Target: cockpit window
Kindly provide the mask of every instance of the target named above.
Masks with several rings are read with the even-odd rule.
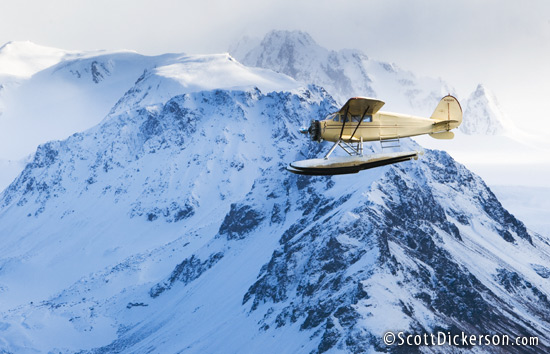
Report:
[[[327,116],[326,120],[331,120],[335,122],[339,122],[341,121],[341,117],[339,113],[337,112],[331,114]],[[348,114],[345,121],[350,123],[350,119],[351,117],[351,122],[357,122],[361,121],[361,115],[352,115]],[[372,115],[368,114],[370,115],[365,115],[362,122],[364,123],[367,122],[372,122]]]

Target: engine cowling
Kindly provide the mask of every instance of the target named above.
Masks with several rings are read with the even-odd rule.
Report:
[[[321,125],[319,120],[312,120],[310,126],[308,130],[308,132],[312,141],[316,141],[319,142],[322,140],[321,135]]]

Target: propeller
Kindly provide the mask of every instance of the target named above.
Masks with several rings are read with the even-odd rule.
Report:
[[[310,126],[308,127],[304,125],[300,128],[299,127],[299,132],[305,135],[310,135],[311,140],[314,141],[320,142],[321,140],[321,128],[320,121],[316,120],[312,120]]]
[[[309,132],[309,127],[307,123],[307,120],[302,120],[302,123],[300,128],[299,129],[299,133],[307,135]]]

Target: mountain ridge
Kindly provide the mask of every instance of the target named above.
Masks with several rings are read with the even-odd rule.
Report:
[[[428,150],[421,159],[344,176],[324,177],[297,176],[284,171],[288,161],[317,156],[328,146],[308,141],[297,131],[305,119],[319,119],[338,108],[336,101],[320,86],[300,86],[284,76],[238,66],[227,57],[217,56],[227,66],[224,89],[201,86],[197,79],[208,75],[209,63],[199,67],[203,72],[184,82],[185,64],[159,70],[172,78],[158,79],[159,67],[136,82],[100,124],[63,140],[42,144],[20,176],[0,195],[0,264],[0,332],[4,352],[58,351],[63,353],[146,352],[325,352],[352,351],[397,352],[411,348],[385,346],[381,335],[390,329],[416,333],[439,331],[539,336],[540,347],[505,348],[519,353],[548,349],[548,311],[550,243],[507,212],[482,180],[442,151]],[[272,81],[285,84],[282,91],[263,90],[257,87]],[[233,77],[241,70],[251,70],[246,86]],[[402,148],[419,147],[413,140],[403,139]],[[182,82],[202,89],[186,93]],[[418,347],[419,352],[433,351],[431,347]],[[178,65],[194,57],[179,57]],[[367,151],[381,149],[372,144]]]
[[[388,99],[388,110],[399,112],[417,111],[419,115],[428,117],[433,113],[433,109],[444,95],[454,93],[453,87],[440,78],[418,77],[411,72],[402,69],[395,64],[371,59],[363,52],[353,49],[345,49],[337,51],[326,49],[317,44],[307,32],[274,30],[268,32],[262,40],[246,37],[229,47],[229,52],[245,65],[266,68],[286,74],[301,82],[323,86],[342,106],[350,97],[361,96],[376,97],[383,100]],[[460,127],[460,131],[466,134],[494,135],[503,133],[502,125],[505,119],[493,95],[481,83],[464,102],[463,106],[466,124]]]

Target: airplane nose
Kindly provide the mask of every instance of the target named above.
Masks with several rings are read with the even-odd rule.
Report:
[[[312,120],[310,126],[306,128],[307,127],[300,127],[299,132],[305,135],[310,135],[311,140],[320,142],[321,141],[321,137],[320,122],[317,120]]]
[[[321,142],[321,126],[320,121],[316,120],[312,120],[311,123],[310,128],[309,126],[308,133],[310,134],[312,142],[313,141]]]

